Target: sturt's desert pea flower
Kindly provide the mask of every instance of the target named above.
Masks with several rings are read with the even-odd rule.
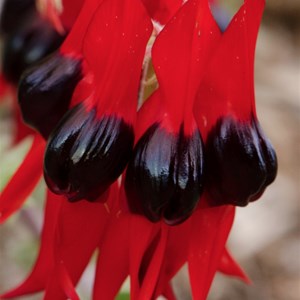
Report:
[[[76,10],[71,8],[72,1],[64,0],[61,12],[52,0],[45,1],[47,17],[65,32],[71,30],[59,50],[25,72],[20,82],[19,102],[24,118],[36,131],[32,146],[23,162],[0,195],[0,224],[18,210],[36,185],[43,172],[48,186],[44,222],[39,253],[31,273],[20,285],[0,297],[11,298],[41,291],[45,292],[44,299],[80,299],[75,288],[94,252],[98,251],[92,299],[114,299],[126,277],[130,276],[130,299],[155,299],[162,294],[168,299],[176,299],[170,281],[185,263],[188,267],[193,299],[205,300],[216,271],[250,281],[231,256],[225,245],[234,219],[235,205],[244,205],[257,198],[276,176],[276,155],[257,122],[254,99],[253,66],[256,37],[264,4],[264,0],[246,0],[223,34],[212,16],[207,0],[170,1],[122,0],[98,0],[76,1]],[[158,87],[137,113],[144,55],[156,36],[151,54]],[[151,20],[163,26],[161,31],[152,33]],[[248,173],[237,181],[235,170],[242,172],[246,168]],[[249,175],[258,171],[257,179]],[[230,163],[224,167],[222,158]],[[66,23],[64,16],[71,16]]]
[[[196,117],[203,131],[207,133],[206,139],[206,187],[213,205],[231,204],[240,206],[244,206],[260,197],[268,185],[274,181],[277,171],[277,161],[275,152],[270,142],[266,137],[261,128],[257,119],[255,104],[254,85],[254,59],[256,40],[264,5],[264,0],[253,1],[247,0],[233,19],[223,35],[210,65],[207,69],[194,109]]]

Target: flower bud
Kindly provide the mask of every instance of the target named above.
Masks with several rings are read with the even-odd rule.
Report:
[[[194,210],[197,204],[202,191],[203,181],[203,142],[197,128],[191,136],[185,136],[182,125],[179,133],[175,134],[167,131],[155,122],[144,134],[138,142],[134,151],[134,157],[130,162],[126,173],[125,186],[130,209],[132,212],[146,215],[149,220],[156,222],[163,218],[166,223],[170,225],[179,224],[188,218]]]
[[[23,118],[25,122],[40,132],[43,136],[46,139],[68,109],[73,92],[77,84],[82,77],[81,68],[81,61],[77,59],[65,56],[59,53],[55,54],[36,64],[24,72],[19,83],[18,98]]]
[[[207,188],[211,196],[213,205],[231,204],[239,206],[245,206],[250,202],[258,199],[262,194],[267,186],[274,181],[277,171],[277,161],[275,152],[272,146],[263,133],[256,119],[252,118],[252,122],[242,122],[230,117],[223,117],[218,120],[216,125],[210,132],[208,136],[206,146],[207,172]]]
[[[45,153],[44,166],[44,176],[49,188],[55,193],[65,195],[71,202],[83,199],[94,201],[107,190],[110,185],[120,176],[128,161],[132,151],[134,139],[134,135],[132,127],[124,122],[125,121],[116,115],[104,115],[99,118],[95,108],[87,111],[83,104],[79,104],[71,109],[64,117],[50,136]]]

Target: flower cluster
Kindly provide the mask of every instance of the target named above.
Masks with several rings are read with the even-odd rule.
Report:
[[[25,122],[34,129],[34,141],[24,161],[0,195],[0,223],[4,221],[20,207],[43,174],[48,187],[44,224],[39,255],[31,273],[21,285],[1,296],[8,298],[44,290],[46,299],[79,299],[74,288],[95,250],[99,249],[93,294],[93,299],[113,299],[129,274],[131,299],[155,299],[159,294],[175,300],[170,281],[184,264],[188,263],[193,299],[206,299],[212,280],[217,270],[248,280],[226,249],[225,245],[234,217],[235,206],[244,206],[260,197],[267,186],[275,180],[277,168],[276,154],[261,128],[256,116],[253,73],[256,38],[264,6],[264,0],[246,0],[223,33],[211,13],[209,0],[90,0],[62,1],[62,11],[50,0],[39,1],[45,16],[40,15],[33,6],[34,1],[15,1],[15,7],[8,6],[4,9],[1,27],[5,37],[3,73],[5,79],[13,84],[18,83],[18,104]],[[10,15],[22,9],[25,2],[28,11],[36,15],[25,20],[26,27],[10,23]],[[152,64],[158,85],[149,97],[145,97],[143,91],[148,72],[147,67]],[[24,42],[20,45],[13,41],[18,38]]]

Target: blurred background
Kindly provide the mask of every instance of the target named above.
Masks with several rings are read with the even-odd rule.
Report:
[[[256,95],[258,116],[263,128],[275,147],[278,156],[279,168],[277,179],[267,190],[261,199],[245,208],[238,209],[234,226],[229,241],[229,247],[239,262],[252,280],[252,284],[247,286],[235,279],[217,275],[208,299],[212,300],[300,300],[300,104],[300,0],[268,0],[258,40],[256,58]],[[4,291],[22,280],[30,269],[38,250],[38,239],[42,221],[44,187],[41,183],[24,207],[5,224],[0,226],[0,291]],[[13,125],[9,99],[0,102],[0,189],[3,187],[20,162],[30,146],[31,141],[28,137],[14,149],[9,148],[12,141]],[[178,299],[191,299],[184,269],[174,280]],[[89,299],[87,295],[92,283],[93,273],[93,265],[85,273],[80,285],[81,299]],[[242,1],[222,1],[233,11]],[[25,299],[40,299],[40,296],[22,298]]]

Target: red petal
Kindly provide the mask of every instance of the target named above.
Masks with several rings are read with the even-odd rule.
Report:
[[[192,110],[198,88],[205,71],[205,68],[214,48],[220,37],[220,31],[210,11],[207,0],[190,0],[184,5],[165,27],[158,36],[153,47],[153,63],[161,90],[162,99],[165,103],[174,128],[178,128],[184,119],[185,129],[192,130],[194,125]]]
[[[167,243],[167,246],[159,280],[156,288],[155,297],[156,298],[163,293],[165,289],[169,284],[169,283],[174,276],[184,264],[187,260],[188,252],[189,235],[191,223],[191,219],[189,219],[182,224],[169,228],[169,235]]]
[[[67,202],[66,199],[62,204],[58,218],[58,225],[56,231],[56,236],[54,246],[56,266],[46,290],[45,299],[58,299],[63,298],[63,294],[67,295],[70,288],[69,282],[65,280],[65,270],[75,286],[82,274],[105,231],[108,221],[111,216],[107,208],[114,199],[110,199],[105,206],[103,203],[97,202],[91,203],[86,201],[82,201],[74,203]],[[61,273],[61,277],[57,277],[55,273],[58,269]],[[109,192],[103,196],[104,197],[109,197]],[[116,194],[112,192],[110,196]]]
[[[20,166],[8,183],[0,195],[0,224],[2,223],[16,211],[21,207],[24,202],[31,193],[41,177],[42,173],[43,156],[45,144],[44,140],[40,137],[37,134],[34,138],[31,148]]]
[[[159,240],[154,250],[153,251],[153,255],[149,256],[146,263],[147,267],[145,271],[145,275],[141,284],[140,290],[137,299],[141,300],[145,300],[152,299],[154,295],[155,291],[159,278],[164,259],[166,254],[166,250],[169,232],[169,226],[162,222],[160,223]]]
[[[112,0],[104,0],[98,8],[90,23],[84,42],[83,53],[89,67],[95,75],[95,94],[94,101],[99,102],[98,109],[98,114],[109,113],[115,113],[122,116],[131,121],[136,112],[138,90],[142,64],[145,52],[146,45],[152,32],[152,24],[142,4],[139,0],[128,0],[124,1]],[[115,88],[116,82],[118,83],[118,88]]]
[[[196,118],[199,124],[203,123],[204,118],[206,125],[209,129],[220,116],[234,113],[239,119],[248,120],[255,113],[254,90],[254,77],[253,73],[254,65],[254,56],[256,39],[265,2],[264,0],[251,1],[246,0],[232,20],[222,37],[220,44],[209,67],[206,70],[206,74],[196,102],[195,111]]]
[[[44,300],[53,300],[51,299],[59,300],[63,300],[67,298],[65,297],[69,297],[66,299],[78,300],[80,299],[76,291],[73,283],[69,275],[63,262],[64,261],[56,261],[55,266],[51,275],[50,278],[46,292],[44,298]]]
[[[86,0],[80,12],[80,13],[75,22],[70,33],[69,34],[61,47],[61,51],[66,54],[73,54],[77,56],[81,54],[82,50],[83,41],[88,27],[93,16],[95,11],[102,1],[100,0]]]
[[[131,287],[130,291],[132,300],[137,299],[140,288],[140,274],[143,258],[146,251],[149,246],[159,231],[160,224],[154,224],[150,222],[143,217],[136,215],[132,215],[130,219],[130,250],[129,254],[130,268],[130,281]]]
[[[245,283],[250,284],[251,282],[251,280],[249,278],[230,254],[226,248],[225,248],[222,255],[219,265],[218,270],[223,273],[229,276],[232,276],[237,277],[244,281]]]
[[[48,191],[47,196],[43,229],[41,236],[41,243],[38,257],[32,270],[30,274],[25,281],[16,288],[6,293],[1,297],[6,298],[10,298],[20,296],[39,291],[44,289],[48,280],[51,271],[54,265],[54,254],[53,252],[54,234],[57,222],[58,213],[62,202],[64,199],[60,196],[55,195]]]
[[[233,222],[235,208],[231,206],[221,206],[223,207],[205,208],[201,208],[196,211],[192,217],[192,224],[190,238],[190,246],[188,260],[190,279],[192,289],[193,299],[201,300],[205,300],[206,298],[214,276],[217,270],[221,256]]]
[[[100,243],[94,287],[93,296],[93,300],[110,299],[114,299],[126,277],[128,276],[129,272],[129,215],[124,215],[119,211],[112,217],[105,235],[104,240]]]
[[[176,300],[176,297],[173,291],[171,284],[169,282],[165,288],[162,294],[166,299],[171,300]]]

